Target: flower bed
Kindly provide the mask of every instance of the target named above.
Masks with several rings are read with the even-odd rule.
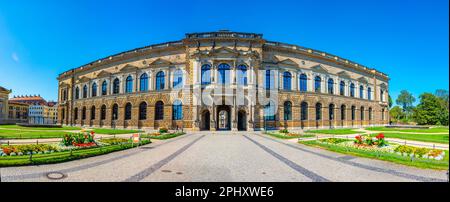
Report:
[[[17,156],[35,154],[52,153],[58,150],[56,146],[44,144],[33,144],[31,145],[16,145],[2,146],[0,152],[0,156]]]
[[[402,156],[439,160],[443,160],[445,156],[445,152],[443,150],[423,148],[410,146],[393,144],[389,144],[385,139],[383,134],[378,134],[375,139],[369,136],[362,136],[360,135],[356,136],[354,142],[346,139],[334,138],[330,138],[318,140],[318,142],[328,144],[332,144],[346,148],[353,148],[366,151],[373,152],[381,152],[390,153]]]

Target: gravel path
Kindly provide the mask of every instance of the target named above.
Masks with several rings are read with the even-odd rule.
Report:
[[[106,155],[57,164],[36,166],[0,168],[1,180],[6,181],[161,181],[315,181],[319,182],[326,181],[447,181],[446,171],[439,171],[413,168],[387,162],[349,156],[309,147],[285,140],[276,139],[257,133],[212,133],[196,132],[168,140],[160,141],[137,148],[112,153]],[[62,179],[50,179],[46,176],[50,173],[50,177],[62,177]]]

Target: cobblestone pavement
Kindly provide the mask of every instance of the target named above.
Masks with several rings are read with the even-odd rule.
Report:
[[[414,168],[376,160],[354,157],[309,147],[292,142],[273,138],[256,132],[235,133],[229,132],[196,132],[168,140],[155,142],[141,147],[117,152],[101,156],[88,158],[59,164],[33,166],[0,168],[1,181],[50,181],[54,182],[65,181],[197,181],[315,181],[321,182],[336,181],[447,181],[447,171],[439,171]]]

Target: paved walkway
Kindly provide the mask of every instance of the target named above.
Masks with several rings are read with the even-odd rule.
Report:
[[[177,137],[169,140],[160,141],[137,148],[116,152],[110,154],[57,164],[34,166],[0,168],[1,181],[133,181],[258,181],[388,181],[447,181],[447,171],[440,171],[414,168],[376,160],[345,155],[306,146],[284,140],[277,139],[255,132],[237,133],[233,134],[225,132],[196,132]],[[49,179],[47,175],[56,176],[60,175],[64,178],[56,180]]]

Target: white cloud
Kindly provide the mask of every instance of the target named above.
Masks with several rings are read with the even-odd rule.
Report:
[[[11,57],[15,62],[19,62],[19,58],[17,54],[18,53],[13,52],[11,56]]]

